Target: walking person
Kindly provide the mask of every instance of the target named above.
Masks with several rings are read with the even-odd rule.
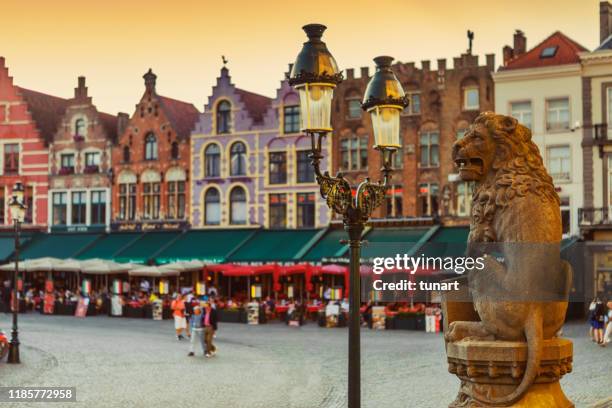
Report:
[[[217,350],[215,345],[213,343],[214,336],[217,329],[217,312],[212,306],[210,302],[207,302],[205,305],[204,315],[203,319],[204,329],[205,342],[206,346],[205,357],[209,358],[215,355]]]
[[[609,343],[612,342],[612,301],[608,301],[607,304],[607,310],[608,308],[607,315],[608,319],[607,324],[605,331],[602,345],[605,346]]]
[[[603,332],[605,321],[606,314],[605,311],[605,306],[603,302],[599,299],[597,299],[595,310],[593,312],[593,318],[592,323],[594,331],[595,341],[598,344],[604,346],[603,339]]]
[[[173,312],[177,340],[184,340],[183,332],[187,329],[187,324],[185,314],[185,303],[182,294],[178,293],[176,297],[171,304],[171,308]]]
[[[203,354],[205,354],[206,347],[205,343],[204,334],[203,319],[202,310],[200,306],[194,306],[193,310],[193,314],[190,321],[191,334],[190,349],[188,356],[194,356],[195,354],[196,343],[200,343],[202,350]]]
[[[594,314],[597,303],[597,298],[593,298],[593,299],[589,306],[588,318],[589,326],[589,335],[592,341],[596,343],[595,334]]]

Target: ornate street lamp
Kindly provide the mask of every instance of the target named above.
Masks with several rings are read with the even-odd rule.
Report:
[[[12,310],[13,316],[11,338],[9,346],[8,363],[15,364],[19,364],[20,360],[18,332],[18,316],[20,299],[18,286],[19,272],[19,256],[20,234],[20,226],[24,219],[26,208],[24,204],[24,188],[21,182],[17,182],[14,186],[11,200],[9,205],[14,226],[15,236],[15,267],[12,285],[12,297],[13,301]]]
[[[390,179],[393,153],[400,147],[400,113],[409,104],[400,83],[391,70],[392,57],[378,57],[374,59],[377,69],[367,87],[361,107],[371,114],[375,143],[374,148],[381,153],[383,165],[381,171],[384,179],[374,184],[367,178],[359,184],[353,198],[351,186],[340,172],[334,178],[327,172],[321,173],[320,164],[322,157],[322,141],[327,134],[333,130],[330,125],[333,90],[342,78],[335,61],[321,38],[326,27],[319,24],[310,24],[303,27],[309,40],[305,43],[294,64],[288,82],[299,92],[302,130],[311,136],[312,152],[310,156],[322,197],[326,199],[328,206],[335,212],[343,216],[344,227],[349,236],[350,260],[349,332],[348,387],[348,408],[360,407],[360,264],[361,238],[365,225],[374,209],[383,204]]]

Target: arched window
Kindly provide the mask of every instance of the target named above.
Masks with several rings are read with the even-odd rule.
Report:
[[[129,146],[124,146],[123,149],[123,162],[125,163],[129,163],[130,161],[130,151]]]
[[[204,201],[205,207],[204,216],[204,220],[206,225],[219,225],[221,218],[220,195],[219,190],[213,187],[208,189],[205,194]]]
[[[220,102],[217,106],[216,115],[216,120],[217,134],[230,133],[231,108],[231,104],[226,100]]]
[[[231,146],[230,153],[230,158],[231,164],[230,171],[230,175],[235,176],[246,175],[246,148],[243,142],[236,142]]]
[[[80,118],[75,121],[75,136],[84,137],[85,135],[85,120],[81,118]]]
[[[152,132],[151,132],[146,135],[145,140],[145,160],[157,160],[158,156],[157,140],[155,136]]]
[[[220,177],[220,147],[216,144],[211,144],[205,148],[205,177]]]
[[[172,142],[171,147],[171,158],[175,160],[179,158],[179,146],[178,142],[174,141],[176,142]]]
[[[247,211],[246,194],[244,188],[237,186],[232,189],[230,195],[230,224],[239,225],[246,224],[247,218]]]

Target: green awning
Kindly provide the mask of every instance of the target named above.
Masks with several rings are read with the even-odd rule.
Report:
[[[70,233],[60,233],[56,234],[40,235],[32,239],[20,253],[20,259],[34,259],[44,257],[52,257],[61,259],[72,258],[82,251],[100,237],[100,234]]]
[[[397,254],[403,255],[409,253],[413,248],[429,231],[430,227],[418,228],[395,228],[373,228],[370,232],[365,235],[364,240],[367,241],[362,248],[361,259],[368,260],[378,257],[393,257]]]
[[[146,263],[148,260],[153,259],[158,252],[175,241],[182,233],[174,231],[172,232],[151,232],[142,234],[142,236],[128,245],[125,249],[114,255],[114,261],[119,262],[142,263]]]
[[[346,245],[339,242],[348,239],[347,232],[341,228],[339,229],[331,229],[318,241],[314,245],[302,258],[301,261],[312,262],[320,262],[324,259],[332,259],[342,255],[341,253],[346,249]]]
[[[306,246],[311,245],[314,237],[322,231],[320,230],[258,230],[257,233],[228,258],[230,262],[286,262],[297,261],[302,252],[307,250]]]
[[[155,258],[156,263],[161,264],[180,261],[198,260],[210,263],[222,263],[226,261],[229,254],[256,233],[257,230],[251,229],[232,229],[216,230],[193,230],[186,233],[180,237],[160,252]]]
[[[9,257],[12,257],[15,247],[15,241],[14,236],[6,236],[2,235],[4,236],[0,236],[0,262],[7,261]],[[20,236],[20,246],[23,247],[26,243],[30,241],[31,236]]]
[[[77,259],[90,259],[97,258],[109,260],[114,259],[114,255],[118,253],[124,249],[137,239],[143,235],[143,233],[114,233],[110,234],[107,234],[103,236],[90,247],[77,255]]]
[[[420,255],[422,254],[426,257],[451,257],[453,258],[465,256],[467,245],[467,241],[469,233],[469,227],[440,227],[426,243],[418,250],[416,255]]]

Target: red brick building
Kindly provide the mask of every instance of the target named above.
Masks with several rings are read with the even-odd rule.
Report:
[[[129,118],[127,114],[112,115],[97,111],[88,93],[84,77],[78,77],[78,87],[74,89],[74,97],[68,101],[65,113],[49,147],[49,228],[55,231],[73,231],[106,230],[110,226],[111,203],[111,159],[112,147],[117,140],[117,136],[127,124]]]
[[[12,223],[8,205],[13,185],[18,181],[23,183],[25,190],[25,199],[27,207],[24,228],[45,229],[48,223],[48,210],[47,212],[49,162],[48,145],[57,129],[67,105],[67,100],[15,86],[6,66],[4,58],[0,56],[0,228],[6,228]]]
[[[182,228],[188,224],[189,205],[190,201],[188,185],[190,157],[190,134],[200,114],[193,104],[158,95],[156,91],[156,76],[150,69],[143,77],[145,81],[145,91],[125,129],[120,135],[112,151],[112,216],[111,229],[118,230],[174,229]]]
[[[420,217],[442,217],[445,223],[466,222],[471,198],[471,185],[456,181],[454,164],[451,159],[451,148],[455,140],[462,135],[479,112],[494,109],[494,88],[491,75],[495,70],[494,55],[486,55],[486,65],[479,65],[478,56],[467,53],[453,59],[453,68],[447,68],[446,59],[437,60],[437,69],[431,69],[429,61],[422,61],[420,68],[415,67],[414,63],[395,63],[393,69],[410,99],[410,106],[403,112],[401,120],[401,137],[403,148],[395,154],[394,172],[388,202],[377,210],[373,216],[383,218]],[[335,93],[332,117],[334,130],[333,139],[333,170],[341,172],[355,184],[368,175],[373,181],[380,178],[381,161],[378,152],[371,149],[374,143],[371,121],[368,115],[361,110],[360,103],[370,77],[369,68],[361,68],[361,74],[358,78],[352,69],[346,70],[346,79],[338,87]]]

